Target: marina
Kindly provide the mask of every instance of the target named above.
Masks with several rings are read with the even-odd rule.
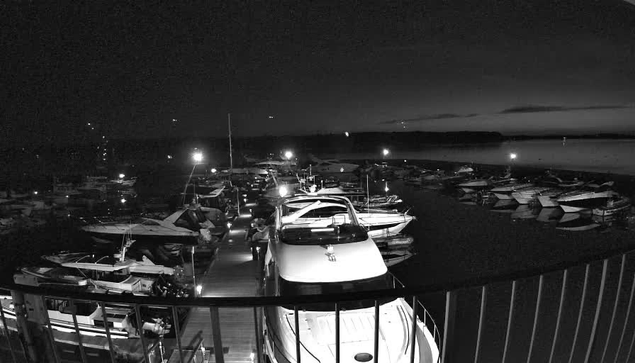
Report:
[[[632,246],[629,217],[628,198],[619,197],[598,211],[615,210],[611,224],[607,225],[610,216],[595,214],[593,207],[582,213],[565,213],[558,207],[541,208],[537,199],[527,205],[488,194],[490,188],[497,188],[497,194],[510,192],[515,189],[499,186],[515,182],[503,176],[503,182],[473,183],[467,188],[470,179],[483,180],[474,169],[481,169],[480,173],[492,173],[481,168],[465,168],[460,178],[452,175],[452,168],[415,186],[410,182],[426,165],[412,163],[407,169],[384,162],[364,172],[357,183],[346,181],[337,186],[339,178],[353,181],[354,175],[345,173],[325,174],[319,188],[308,188],[299,178],[274,177],[270,186],[257,192],[268,196],[274,205],[281,195],[297,188],[307,188],[316,191],[300,192],[299,198],[326,198],[330,195],[341,197],[351,188],[352,200],[364,200],[364,192],[380,203],[393,200],[400,202],[373,206],[362,203],[357,206],[356,216],[370,235],[375,230],[382,232],[373,237],[385,263],[404,286],[413,288],[464,281],[481,276],[498,276],[545,268]],[[244,186],[226,194],[229,199],[236,195],[236,202],[227,204],[223,219],[207,212],[219,225],[221,219],[228,227],[220,238],[204,239],[193,246],[187,241],[179,257],[185,264],[172,267],[158,265],[151,268],[157,271],[182,271],[186,276],[184,282],[196,299],[257,299],[263,297],[263,260],[271,234],[266,224],[254,217],[264,205],[252,191],[257,190],[242,176],[235,184]],[[144,349],[139,339],[127,340],[112,339],[118,355],[124,352],[129,362],[138,361],[146,348],[150,361],[165,359],[170,362],[201,361],[252,362],[267,351],[261,333],[265,326],[261,310],[240,303],[236,306],[189,306],[185,315],[164,337],[144,338]],[[309,204],[299,204],[300,208],[292,217],[305,220],[310,215],[313,230],[326,232],[333,221],[347,222],[349,218],[341,215],[327,203],[328,214],[321,214]],[[400,210],[414,217],[396,231],[368,225],[373,214],[398,214]],[[424,315],[432,319],[449,318],[437,296],[424,294],[419,301],[425,304]],[[69,332],[56,331],[54,336],[62,353],[69,350],[80,354],[71,323]],[[99,337],[81,339],[90,353],[108,359],[106,333]],[[135,224],[122,224],[122,238],[135,237],[135,232],[128,234],[125,227],[144,232]],[[93,269],[98,265],[63,262],[61,266]],[[526,181],[517,181],[518,191],[536,188]],[[501,202],[505,202],[510,214],[497,213]],[[441,327],[430,338],[441,344]],[[101,246],[105,242],[89,234],[85,237]],[[115,266],[101,263],[99,270],[109,271]],[[212,188],[209,193],[216,198],[224,196]],[[114,270],[137,266],[127,262]],[[490,242],[469,245],[465,242],[485,240]],[[203,193],[207,190],[199,180],[197,188]],[[96,286],[116,287],[95,280]],[[600,228],[610,233],[597,234],[592,230]],[[5,310],[5,317],[11,322],[11,310]],[[545,223],[549,228],[537,228],[537,223]],[[600,243],[604,239],[610,239],[610,245]],[[549,248],[539,246],[549,240]],[[467,311],[460,308],[456,313],[463,314]],[[215,355],[219,348],[223,357]],[[613,190],[620,190],[619,181]],[[18,327],[9,323],[10,330]],[[460,251],[469,248],[469,254]],[[376,222],[379,227],[386,223]]]

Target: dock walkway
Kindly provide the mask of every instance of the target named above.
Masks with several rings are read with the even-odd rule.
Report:
[[[197,284],[202,286],[201,297],[238,297],[259,296],[259,263],[253,257],[250,243],[246,238],[251,217],[238,217],[230,230],[220,244],[213,262],[203,276],[197,276]],[[219,308],[219,316],[225,363],[253,363],[256,352],[256,336],[254,308]],[[213,340],[210,308],[196,308],[191,311],[187,320],[181,330],[181,339],[184,362],[203,362],[201,346],[205,347],[205,358],[210,362],[215,362],[213,351]],[[171,355],[170,362],[179,362],[179,352],[176,348]]]

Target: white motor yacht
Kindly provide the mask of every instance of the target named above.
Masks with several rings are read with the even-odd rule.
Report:
[[[339,197],[302,196],[281,200],[275,209],[275,238],[270,239],[264,262],[265,269],[264,290],[266,296],[280,296],[287,297],[307,295],[325,296],[344,293],[351,294],[367,291],[393,289],[394,281],[387,269],[378,248],[359,223],[353,207],[347,199]],[[375,350],[374,342],[375,300],[361,299],[338,303],[339,312],[334,311],[334,303],[309,303],[298,306],[269,306],[264,309],[264,351],[271,363],[304,361],[309,362],[337,362],[336,351],[340,353],[339,361],[352,363],[372,361]],[[408,361],[413,353],[415,362],[438,362],[439,348],[434,338],[434,326],[426,325],[418,319],[412,320],[412,309],[403,298],[386,298],[378,301],[380,310],[377,348],[379,359],[389,362]],[[339,317],[339,350],[334,347],[337,313]],[[296,348],[296,339],[300,340],[299,357]],[[341,214],[341,206],[346,209],[347,219]],[[416,330],[413,343],[413,323]]]

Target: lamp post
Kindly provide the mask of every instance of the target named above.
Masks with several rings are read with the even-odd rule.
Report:
[[[193,167],[184,188],[183,197],[183,204],[185,207],[185,200],[187,189],[187,187],[189,184],[193,175],[195,169],[197,165],[201,163],[203,159],[203,153],[199,151],[197,151],[192,154],[192,159],[194,162]],[[196,194],[195,197],[196,199]]]
[[[510,162],[511,163],[509,167],[510,168],[510,172],[511,174],[511,169],[514,164],[514,160],[517,158],[517,154],[512,152],[512,153],[509,154]]]
[[[287,163],[288,170],[290,173],[291,169],[291,159],[292,159],[294,155],[292,151],[290,150],[286,150],[284,153],[284,158],[286,159]]]

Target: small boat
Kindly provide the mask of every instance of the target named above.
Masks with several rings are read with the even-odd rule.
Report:
[[[188,245],[195,245],[199,243],[199,239],[209,242],[212,237],[209,229],[214,227],[213,223],[208,220],[200,209],[183,209],[176,212],[162,220],[147,218],[141,218],[140,220],[129,223],[102,223],[92,224],[81,227],[81,229],[91,235],[94,240],[98,242],[120,242],[124,240],[124,236],[131,235],[139,242],[152,242],[157,244],[168,243],[178,243]]]
[[[551,188],[547,187],[533,186],[528,188],[519,189],[513,192],[512,193],[512,197],[520,204],[528,204],[533,201],[537,199],[537,195]]]
[[[498,199],[502,200],[506,200],[513,199],[511,193],[521,189],[532,187],[534,185],[531,183],[522,183],[515,181],[501,185],[496,186],[490,190]]]
[[[456,187],[462,189],[464,192],[469,193],[484,189],[490,187],[492,184],[489,179],[470,179],[472,180],[467,180],[460,183],[456,185]]]
[[[616,199],[609,199],[605,205],[598,207],[593,209],[593,214],[599,216],[610,216],[616,214],[624,213],[630,210],[631,206],[631,202],[630,198],[626,197],[620,197]]]
[[[550,208],[559,206],[557,199],[560,195],[564,193],[564,191],[558,188],[552,188],[554,189],[549,189],[539,193],[536,197],[540,205],[544,208]]]
[[[378,195],[370,196],[369,200],[359,201],[353,201],[353,205],[359,210],[363,210],[367,208],[391,208],[403,202],[403,200],[397,195],[390,195],[384,196]]]
[[[557,201],[560,206],[566,213],[576,212],[600,207],[605,205],[609,198],[613,197],[616,193],[611,189],[614,182],[608,182],[600,185],[593,185],[589,184],[583,188],[562,194],[557,199]]]
[[[384,237],[379,237],[373,238],[377,246],[381,248],[384,247],[388,248],[399,247],[404,248],[402,247],[407,247],[411,246],[414,241],[414,237],[407,235],[400,234],[392,236]]]

